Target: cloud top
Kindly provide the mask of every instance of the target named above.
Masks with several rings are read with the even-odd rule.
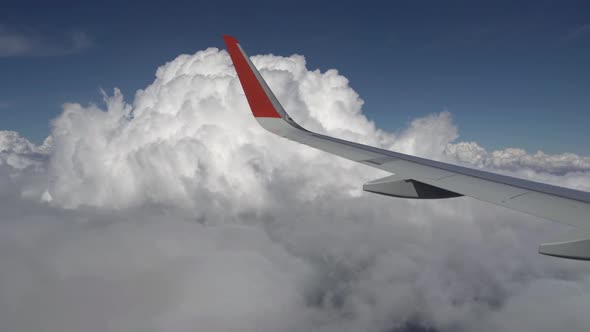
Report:
[[[535,252],[538,243],[568,231],[551,223],[465,198],[426,202],[388,198],[361,192],[362,183],[386,174],[279,138],[261,129],[252,117],[226,51],[211,48],[191,55],[182,55],[157,69],[155,81],[127,102],[118,90],[105,97],[105,106],[65,104],[63,113],[53,121],[51,136],[42,146],[35,146],[14,132],[0,132],[0,287],[0,320],[7,331],[80,331],[364,331],[547,330],[558,325],[573,331],[586,331],[590,323],[584,310],[590,290],[587,264],[540,256]],[[308,129],[377,146],[574,187],[590,185],[586,156],[531,154],[515,149],[490,153],[475,143],[456,142],[459,132],[446,111],[412,121],[409,127],[395,135],[379,129],[362,114],[362,100],[338,71],[308,70],[303,56],[256,55],[253,59],[291,116]]]

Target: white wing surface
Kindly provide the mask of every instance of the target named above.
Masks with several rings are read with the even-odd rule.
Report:
[[[226,45],[253,114],[260,125],[269,131],[285,138],[376,168],[396,174],[364,184],[364,190],[376,193],[397,197],[421,199],[451,198],[461,196],[466,196],[579,228],[583,231],[590,231],[590,193],[521,179],[427,159],[364,145],[308,131],[293,121],[288,115],[236,39],[230,36],[224,36]],[[540,253],[566,258],[590,260],[590,239],[542,245],[539,249]]]

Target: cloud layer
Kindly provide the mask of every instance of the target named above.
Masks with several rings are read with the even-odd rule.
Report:
[[[51,137],[41,146],[35,146],[14,132],[0,132],[0,174],[3,202],[0,217],[0,323],[10,331],[408,331],[441,331],[554,330],[557,326],[573,331],[587,331],[590,321],[583,309],[590,304],[589,265],[537,255],[536,245],[567,233],[570,229],[466,198],[426,202],[392,199],[362,192],[361,184],[385,174],[276,137],[259,128],[251,116],[227,53],[212,48],[190,55],[182,55],[158,69],[154,82],[127,103],[119,91],[105,97],[105,107],[65,104],[63,113],[53,121]],[[454,143],[459,134],[448,112],[414,120],[409,127],[396,135],[382,131],[362,115],[362,101],[335,69],[324,72],[307,70],[303,56],[282,57],[263,55],[252,58],[293,118],[309,129],[351,140],[443,160],[466,163],[506,173],[579,188],[590,188],[588,158],[568,154],[553,156],[514,149],[489,153],[475,143]]]

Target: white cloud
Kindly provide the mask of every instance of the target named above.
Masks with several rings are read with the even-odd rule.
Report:
[[[586,331],[589,324],[583,311],[570,308],[589,304],[588,264],[537,255],[536,244],[564,234],[568,229],[524,215],[465,198],[426,202],[388,198],[361,192],[362,182],[381,176],[380,172],[276,137],[260,128],[252,117],[226,52],[211,48],[192,55],[182,55],[158,69],[155,81],[127,104],[119,91],[106,98],[106,108],[67,103],[62,114],[52,122],[52,136],[43,147],[36,147],[14,133],[4,132],[0,140],[2,150],[0,228],[0,320],[7,331],[82,331],[402,331],[420,327],[441,331],[482,329],[531,331],[550,321],[571,323],[569,331]],[[366,143],[445,160],[457,160],[500,171],[570,186],[589,183],[590,175],[582,166],[584,158],[518,154],[490,154],[474,143],[454,143],[458,132],[447,112],[418,119],[397,136],[380,130],[362,115],[362,101],[337,71],[308,71],[303,56],[280,57],[264,55],[253,59],[294,118],[310,129]],[[553,308],[539,299],[547,297],[564,306]],[[521,312],[527,321],[519,321],[515,312]],[[22,160],[8,164],[8,156]]]
[[[6,167],[17,170],[22,170],[28,167],[41,167],[46,163],[50,147],[51,138],[46,140],[43,145],[37,146],[20,136],[17,132],[11,131],[0,130],[0,167]]]
[[[43,33],[37,31],[31,28],[17,28],[0,25],[0,57],[9,57],[30,56],[34,57],[41,56],[58,56],[71,54],[80,52],[94,45],[94,43],[90,36],[83,31],[75,30],[59,35]]]
[[[590,157],[585,157],[570,153],[566,153],[555,155],[548,155],[541,151],[531,154],[522,149],[514,148],[509,148],[488,153],[485,149],[474,142],[461,142],[456,144],[449,144],[446,150],[447,154],[459,161],[469,163],[481,167],[489,167],[499,169],[511,170],[530,169],[537,172],[543,172],[560,175],[576,172],[586,172],[590,171]]]

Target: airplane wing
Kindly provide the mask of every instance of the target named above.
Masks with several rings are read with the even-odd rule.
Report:
[[[224,36],[224,40],[252,112],[258,123],[267,130],[282,137],[319,149],[338,156],[395,174],[394,175],[366,183],[363,188],[367,191],[397,197],[420,199],[448,198],[466,196],[579,228],[584,231],[590,231],[590,193],[488,172],[399,153],[323,135],[306,130],[296,123],[286,112],[236,39],[230,36]],[[539,247],[539,253],[565,258],[590,260],[590,238],[566,242],[545,244]]]

